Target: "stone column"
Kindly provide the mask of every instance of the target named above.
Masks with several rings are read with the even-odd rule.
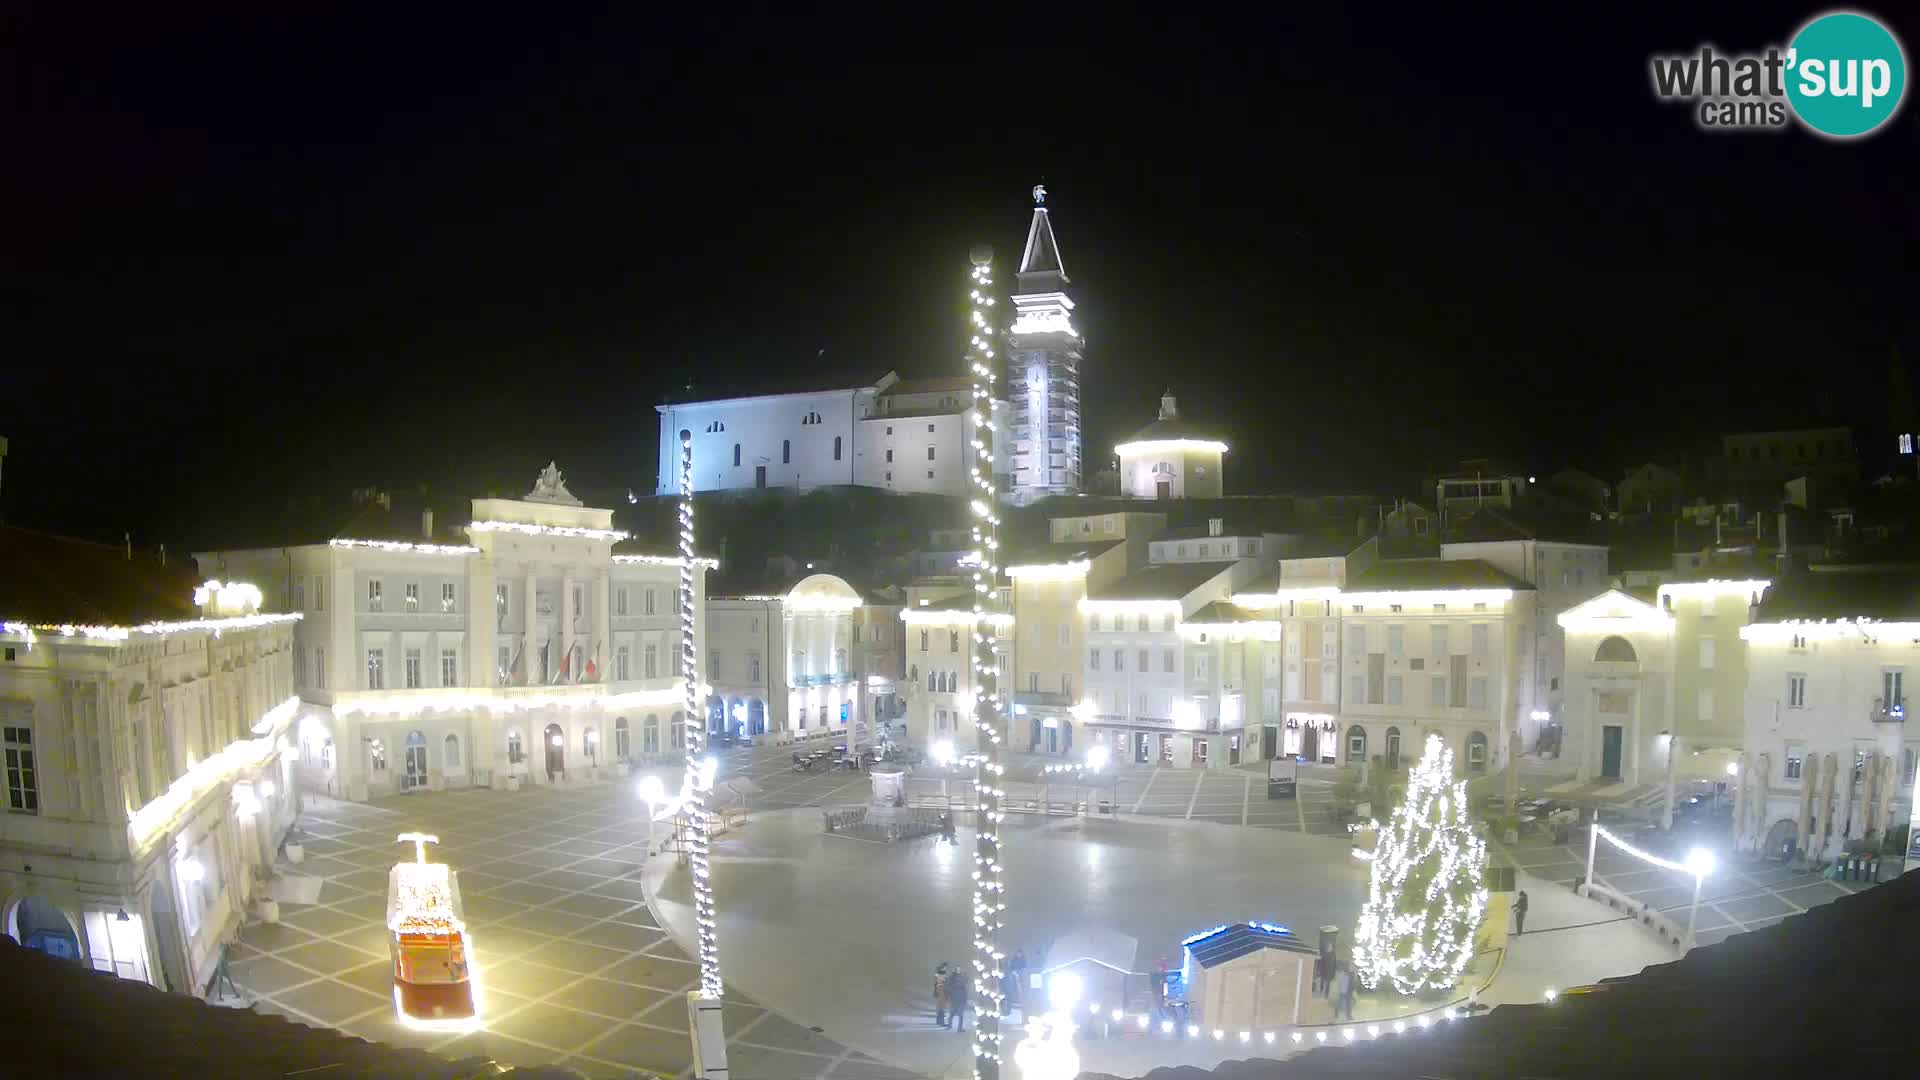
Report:
[[[468,560],[467,592],[468,598],[466,624],[468,646],[464,682],[469,687],[490,687],[499,684],[497,653],[496,570],[489,550]]]
[[[522,662],[517,671],[522,683],[531,685],[538,680],[540,673],[539,658],[536,653],[537,597],[537,582],[540,567],[530,563],[526,568],[526,577],[524,582]]]
[[[574,591],[582,583],[569,572],[562,570],[559,607],[560,615],[560,642],[558,658],[554,661],[555,671],[561,670],[561,664],[566,672],[566,681],[572,682],[579,674],[579,666],[585,662],[576,649],[579,642],[575,627],[582,614],[575,606]]]
[[[613,648],[611,633],[610,571],[605,567],[595,570],[590,596],[591,613],[586,655],[596,663],[599,682],[609,682]]]

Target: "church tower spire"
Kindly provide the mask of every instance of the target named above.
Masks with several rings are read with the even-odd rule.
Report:
[[[1050,495],[1076,493],[1082,486],[1080,399],[1081,339],[1070,318],[1075,304],[1067,292],[1068,279],[1045,202],[1048,192],[1043,184],[1032,188],[1034,206],[1013,297],[1016,315],[1009,332],[1009,387],[1011,399],[1011,500],[1023,506]]]

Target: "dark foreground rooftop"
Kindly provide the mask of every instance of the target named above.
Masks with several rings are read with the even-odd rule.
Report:
[[[504,1071],[487,1059],[450,1060],[422,1051],[371,1043],[333,1030],[311,1028],[272,1014],[212,1006],[189,996],[167,993],[140,982],[122,979],[22,947],[0,934],[0,984],[9,987],[7,1008],[0,1009],[0,1034],[8,1047],[8,1065],[0,1074],[23,1077],[178,1076],[234,1078],[300,1076],[438,1080],[505,1075],[525,1080],[571,1080],[579,1074],[557,1067]]]

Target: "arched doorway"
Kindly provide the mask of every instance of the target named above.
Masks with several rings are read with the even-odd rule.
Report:
[[[525,760],[525,749],[521,732],[516,727],[506,732],[506,755],[510,774],[517,774],[523,771],[521,767]]]
[[[1390,726],[1385,733],[1385,767],[1390,771],[1397,771],[1400,767],[1401,743],[1401,734],[1397,726]]]
[[[1791,861],[1798,838],[1797,823],[1791,819],[1783,819],[1774,823],[1764,837],[1759,853],[1762,857],[1774,859],[1784,862]]]
[[[614,730],[615,734],[615,752],[616,760],[624,762],[630,759],[630,737],[629,722],[625,716],[616,718]]]
[[[1367,738],[1365,730],[1362,726],[1356,724],[1350,726],[1347,731],[1346,761],[1350,763],[1362,762],[1366,761],[1367,745]]]
[[[1468,736],[1466,743],[1466,762],[1468,771],[1475,773],[1484,773],[1488,765],[1488,738],[1483,732],[1475,731]]]
[[[1302,725],[1301,742],[1301,756],[1307,763],[1317,763],[1319,759],[1319,742],[1320,730],[1317,722],[1309,722]]]
[[[563,732],[559,724],[548,724],[543,732],[542,742],[545,752],[546,774],[550,780],[565,774],[564,758],[565,741]]]
[[[710,701],[708,722],[707,729],[709,733],[717,733],[724,732],[726,726],[727,706],[726,700],[716,695]]]
[[[404,746],[404,767],[401,786],[403,792],[426,786],[428,773],[426,741],[423,732],[417,729],[406,734]]]
[[[38,896],[26,898],[15,904],[7,919],[6,931],[22,945],[61,959],[80,960],[81,956],[77,933],[62,912],[48,900]]]
[[[764,701],[756,698],[749,701],[747,730],[749,735],[760,735],[766,733],[766,709]]]

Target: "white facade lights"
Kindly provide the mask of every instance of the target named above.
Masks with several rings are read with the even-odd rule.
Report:
[[[1032,564],[1007,567],[1005,572],[1009,577],[1034,581],[1050,581],[1073,580],[1084,576],[1090,568],[1090,560],[1082,559],[1056,564]]]
[[[1119,444],[1114,447],[1115,454],[1126,456],[1160,453],[1193,451],[1225,454],[1229,449],[1226,443],[1211,440],[1174,439],[1170,440],[1145,440]]]
[[[466,527],[473,533],[505,532],[534,536],[560,537],[615,541],[627,539],[629,535],[626,531],[574,526],[560,526],[493,520],[481,520],[472,523]],[[691,552],[683,552],[682,559],[693,559]]]
[[[331,547],[346,549],[361,548],[390,553],[404,553],[443,556],[465,556],[479,553],[479,547],[471,545],[450,545],[421,542],[394,541],[351,538],[334,538],[328,542]]]

